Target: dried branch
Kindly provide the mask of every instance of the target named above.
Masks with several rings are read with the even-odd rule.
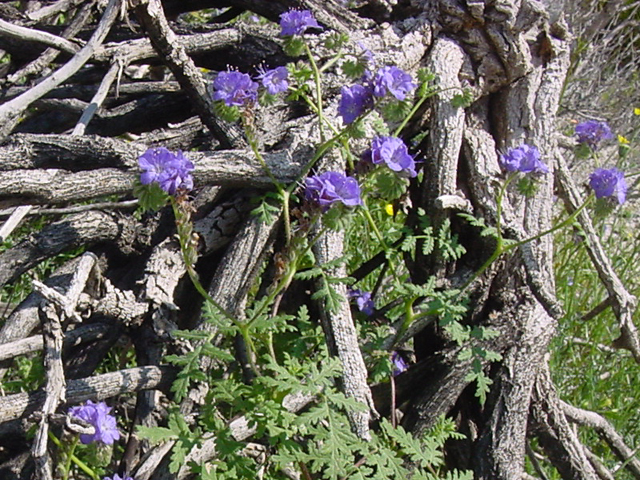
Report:
[[[103,78],[98,89],[87,108],[83,111],[82,115],[74,129],[71,135],[83,135],[89,122],[98,109],[100,108],[106,97],[112,84],[125,66],[119,59],[115,60]]]
[[[67,381],[65,394],[66,404],[71,405],[80,403],[90,399],[95,401],[102,400],[119,395],[128,394],[144,390],[157,389],[164,390],[169,388],[175,377],[176,371],[174,367],[168,366],[146,366],[142,367],[136,367],[98,375],[93,377]],[[9,395],[0,398],[0,423],[26,417],[41,409],[45,399],[44,391],[40,390],[35,392]]]
[[[82,343],[86,343],[104,338],[106,331],[112,327],[106,324],[90,324],[83,325],[66,332],[63,341],[63,350]],[[0,361],[35,352],[43,349],[43,339],[41,335],[37,335],[7,343],[0,344]]]
[[[623,438],[607,420],[596,412],[585,410],[568,404],[560,399],[560,406],[567,417],[570,421],[586,427],[593,428],[605,441],[620,460],[636,479],[640,479],[640,461],[636,456],[634,451],[626,445]]]
[[[63,82],[76,72],[88,61],[105,38],[117,16],[120,9],[121,0],[110,0],[99,24],[91,38],[87,43],[70,61],[44,80],[23,94],[11,100],[0,106],[0,138],[4,138],[13,128],[22,114],[32,103]]]
[[[64,38],[46,32],[20,26],[12,24],[4,20],[0,19],[0,36],[10,36],[18,39],[21,41],[28,41],[40,43],[54,47],[59,50],[72,54],[76,54],[80,48],[78,45]]]
[[[244,142],[239,132],[231,125],[225,125],[213,114],[215,110],[213,100],[207,91],[206,83],[202,74],[186,51],[179,43],[176,35],[171,29],[164,14],[160,0],[134,0],[132,3],[152,43],[190,98],[204,123],[218,139],[224,148],[230,148],[243,146]]]
[[[50,461],[47,448],[49,425],[49,416],[53,414],[61,403],[65,402],[65,390],[66,384],[62,360],[62,350],[63,338],[61,321],[53,305],[44,305],[40,310],[40,318],[43,325],[44,355],[44,365],[46,374],[45,399],[44,404],[40,413],[39,425],[34,440],[32,450],[39,478],[43,480],[53,480]]]

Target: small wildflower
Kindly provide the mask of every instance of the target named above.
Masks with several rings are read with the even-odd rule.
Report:
[[[321,28],[314,17],[311,11],[307,10],[297,11],[299,10],[290,10],[280,15],[281,36],[286,36],[301,35],[309,28]]]
[[[134,480],[133,478],[127,475],[123,476],[125,477],[120,477],[117,473],[112,476],[114,477],[104,477],[103,480]]]
[[[93,426],[96,431],[92,434],[81,434],[80,439],[83,444],[88,444],[95,441],[110,445],[121,437],[117,428],[115,416],[109,415],[111,408],[107,406],[105,402],[93,403],[90,399],[83,405],[69,408],[69,414],[82,420]]]
[[[610,128],[606,122],[601,122],[593,120],[589,120],[578,124],[575,128],[575,134],[577,135],[579,143],[584,143],[588,145],[593,149],[596,149],[599,143],[604,140],[609,140],[614,138]]]
[[[408,149],[405,143],[400,138],[394,137],[388,137],[382,136],[373,138],[371,149],[371,161],[375,164],[386,164],[389,168],[395,172],[401,172],[405,173],[410,177],[415,177],[417,174],[415,168],[415,162],[412,156],[408,153]]]
[[[214,92],[213,97],[214,100],[223,100],[227,106],[242,106],[248,103],[256,101],[257,97],[258,84],[252,80],[249,75],[236,71],[224,71],[218,73],[213,83]]]
[[[500,161],[502,165],[507,171],[514,172],[518,171],[525,173],[548,173],[548,168],[541,160],[539,151],[535,146],[531,146],[526,144],[523,144],[518,147],[509,149],[507,153],[500,155]]]
[[[350,124],[364,112],[373,106],[373,100],[370,90],[363,86],[358,84],[349,87],[343,86],[341,89],[341,96],[338,108],[338,112],[342,117],[344,124]]]
[[[393,204],[390,203],[385,205],[385,211],[389,216],[393,216],[394,212],[394,209]]]
[[[590,176],[589,184],[594,191],[596,198],[605,198],[617,201],[618,204],[623,204],[626,200],[627,186],[623,172],[614,167],[610,169],[597,168]]]
[[[274,95],[279,93],[286,92],[289,86],[288,81],[288,75],[289,73],[286,67],[282,66],[273,69],[260,72],[259,78],[269,94]]]
[[[630,141],[625,137],[621,135],[617,135],[618,142],[621,144],[626,145],[630,144]]]
[[[193,163],[184,157],[183,153],[179,151],[175,154],[163,147],[149,149],[139,157],[138,163],[143,172],[140,179],[144,186],[155,181],[166,192],[173,196],[178,189],[188,191],[193,188],[193,179],[190,173],[194,168]]]
[[[398,100],[404,100],[409,93],[415,89],[417,85],[413,83],[411,75],[394,66],[385,66],[378,70],[373,81],[374,85],[374,95],[378,97],[384,97],[387,93],[391,93]]]
[[[375,309],[374,303],[371,297],[371,293],[366,291],[362,291],[358,289],[348,289],[348,297],[353,300],[355,300],[358,310],[368,316],[372,315],[374,313]]]
[[[634,113],[636,116],[640,116],[640,108],[636,107],[635,109],[634,107]]]
[[[355,178],[347,176],[338,172],[326,172],[319,175],[310,177],[306,179],[306,198],[315,202],[326,210],[335,202],[341,202],[347,206],[354,206],[361,205],[362,201],[360,197],[360,188]]]
[[[396,351],[392,352],[391,360],[393,369],[392,374],[394,377],[402,373],[408,369],[408,365],[401,355]]]

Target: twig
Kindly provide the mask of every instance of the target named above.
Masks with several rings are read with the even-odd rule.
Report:
[[[67,405],[77,404],[90,399],[97,401],[102,400],[119,395],[152,389],[168,389],[175,378],[176,370],[173,366],[152,366],[136,367],[94,376],[88,378],[68,380],[65,394]],[[44,391],[40,390],[35,392],[14,394],[0,397],[0,423],[25,417],[41,409],[45,399]]]
[[[595,429],[621,461],[625,462],[626,467],[633,475],[636,479],[640,479],[640,461],[635,456],[633,450],[626,445],[623,438],[607,420],[596,412],[585,410],[568,404],[560,399],[560,404],[565,414],[569,420],[575,423]]]
[[[73,130],[72,135],[83,135],[88,124],[104,101],[112,84],[125,65],[121,59],[117,58],[113,63],[105,75],[98,89],[87,108],[83,112],[81,117]]]
[[[29,213],[33,206],[29,205],[19,206],[14,209],[13,210],[10,216],[4,224],[0,228],[0,243],[4,242],[19,225],[24,218]]]
[[[26,15],[32,20],[38,22],[41,20],[48,18],[59,13],[63,11],[68,11],[72,8],[82,3],[87,0],[60,0],[54,4],[48,5]]]
[[[21,68],[7,77],[7,84],[14,84],[18,82],[22,79],[30,75],[35,75],[39,73],[59,55],[60,51],[54,48],[48,48],[34,60]],[[66,39],[71,38],[78,34],[90,19],[92,17],[91,12],[95,0],[93,0],[82,7],[78,12],[71,23],[65,29],[61,36]],[[7,98],[11,98],[9,95]]]
[[[45,390],[46,398],[41,411],[40,422],[34,441],[32,449],[37,468],[39,478],[43,480],[53,480],[47,448],[47,443],[49,427],[49,415],[53,414],[60,404],[65,402],[65,389],[66,385],[62,361],[62,352],[63,336],[60,318],[51,304],[41,306],[39,313],[43,326],[44,356],[44,366],[47,380]]]
[[[81,326],[66,332],[63,341],[63,349],[77,344],[97,340],[103,337],[110,327],[106,324],[91,324]],[[41,335],[36,335],[27,338],[14,341],[10,343],[0,344],[0,361],[37,351],[43,349],[44,343]]]
[[[40,98],[74,74],[89,60],[108,33],[120,10],[121,0],[109,0],[102,18],[94,33],[86,45],[71,58],[69,62],[64,65],[40,83],[21,95],[0,106],[0,138],[4,138],[13,128],[24,111],[36,100]]]
[[[83,205],[76,205],[68,207],[58,208],[34,208],[32,207],[26,214],[27,216],[44,215],[62,215],[83,212],[93,210],[122,209],[128,209],[137,207],[139,201],[136,199],[119,202],[100,202]],[[0,210],[0,217],[10,214],[10,211]],[[0,242],[4,238],[0,230]]]
[[[42,31],[16,25],[14,25],[4,20],[0,19],[0,36],[10,36],[18,39],[22,41],[27,41],[36,42],[51,46],[59,50],[72,54],[76,54],[80,48],[77,45],[70,41],[61,37]]]

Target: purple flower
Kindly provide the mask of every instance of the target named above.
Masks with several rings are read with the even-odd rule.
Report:
[[[518,171],[525,173],[548,173],[548,168],[541,160],[539,151],[535,146],[531,146],[526,144],[523,144],[517,147],[509,149],[507,153],[500,156],[500,161],[502,165],[507,171],[514,172]]]
[[[214,92],[213,97],[214,100],[223,100],[227,106],[243,106],[250,102],[255,102],[257,98],[258,83],[252,81],[251,77],[247,74],[236,71],[224,71],[218,73],[213,83]]]
[[[300,11],[296,10],[290,10],[280,15],[281,36],[286,36],[301,35],[309,28],[321,28],[309,10],[304,10]]]
[[[341,89],[341,96],[338,108],[338,112],[342,117],[344,124],[350,124],[366,110],[373,106],[373,99],[370,90],[363,86],[358,84],[349,87],[343,86]]]
[[[281,66],[267,71],[262,70],[258,78],[259,78],[269,94],[274,95],[287,91],[289,85],[288,82],[288,72],[287,67]]]
[[[110,445],[121,437],[117,428],[115,416],[109,415],[111,408],[107,406],[105,402],[93,403],[90,399],[83,405],[69,408],[69,414],[83,420],[93,426],[96,431],[92,434],[81,434],[80,439],[83,444],[88,444],[95,441]]]
[[[104,477],[103,480],[134,480],[133,478],[127,475],[123,476],[125,477],[120,477],[117,473],[112,476],[114,477]]]
[[[597,168],[590,176],[590,179],[589,183],[597,198],[606,198],[617,201],[620,205],[624,203],[626,199],[627,187],[623,172],[614,167],[610,169]]]
[[[371,151],[371,161],[375,164],[386,164],[392,170],[396,172],[404,172],[410,177],[415,177],[417,174],[415,168],[415,162],[412,156],[408,153],[408,149],[406,145],[400,138],[394,137],[375,137],[372,142]]]
[[[601,122],[593,120],[589,120],[578,124],[575,128],[575,133],[578,138],[578,142],[585,143],[595,150],[600,142],[604,140],[608,140],[614,138],[610,128],[606,122]]]
[[[193,179],[190,173],[194,168],[193,163],[184,157],[183,153],[179,151],[175,154],[163,147],[149,149],[139,157],[138,161],[140,168],[144,171],[141,175],[141,182],[144,186],[155,181],[163,190],[173,196],[178,189],[189,191],[193,188]]]
[[[393,369],[392,374],[394,377],[402,373],[408,369],[408,365],[402,357],[397,351],[392,352],[391,360]]]
[[[360,188],[355,178],[347,176],[338,172],[326,172],[319,175],[310,177],[306,179],[306,198],[317,203],[326,210],[335,202],[341,202],[347,206],[354,206],[361,205],[362,201],[360,197]]]
[[[412,77],[402,70],[394,66],[386,66],[379,69],[374,79],[374,95],[378,97],[383,97],[389,92],[397,99],[402,101],[406,98],[407,94],[415,89],[417,85],[412,82]]]
[[[348,289],[348,297],[353,300],[355,300],[358,310],[368,316],[372,315],[374,313],[375,307],[374,303],[371,297],[371,293],[357,289]]]

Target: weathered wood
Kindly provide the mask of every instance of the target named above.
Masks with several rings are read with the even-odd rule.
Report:
[[[65,392],[67,406],[78,404],[90,399],[94,401],[104,400],[118,395],[151,389],[167,389],[175,377],[176,371],[174,367],[166,366],[149,366],[145,367],[136,367],[109,373],[97,375],[93,377],[68,381]],[[35,392],[15,394],[0,397],[0,423],[26,417],[41,409],[45,398],[43,390]]]

